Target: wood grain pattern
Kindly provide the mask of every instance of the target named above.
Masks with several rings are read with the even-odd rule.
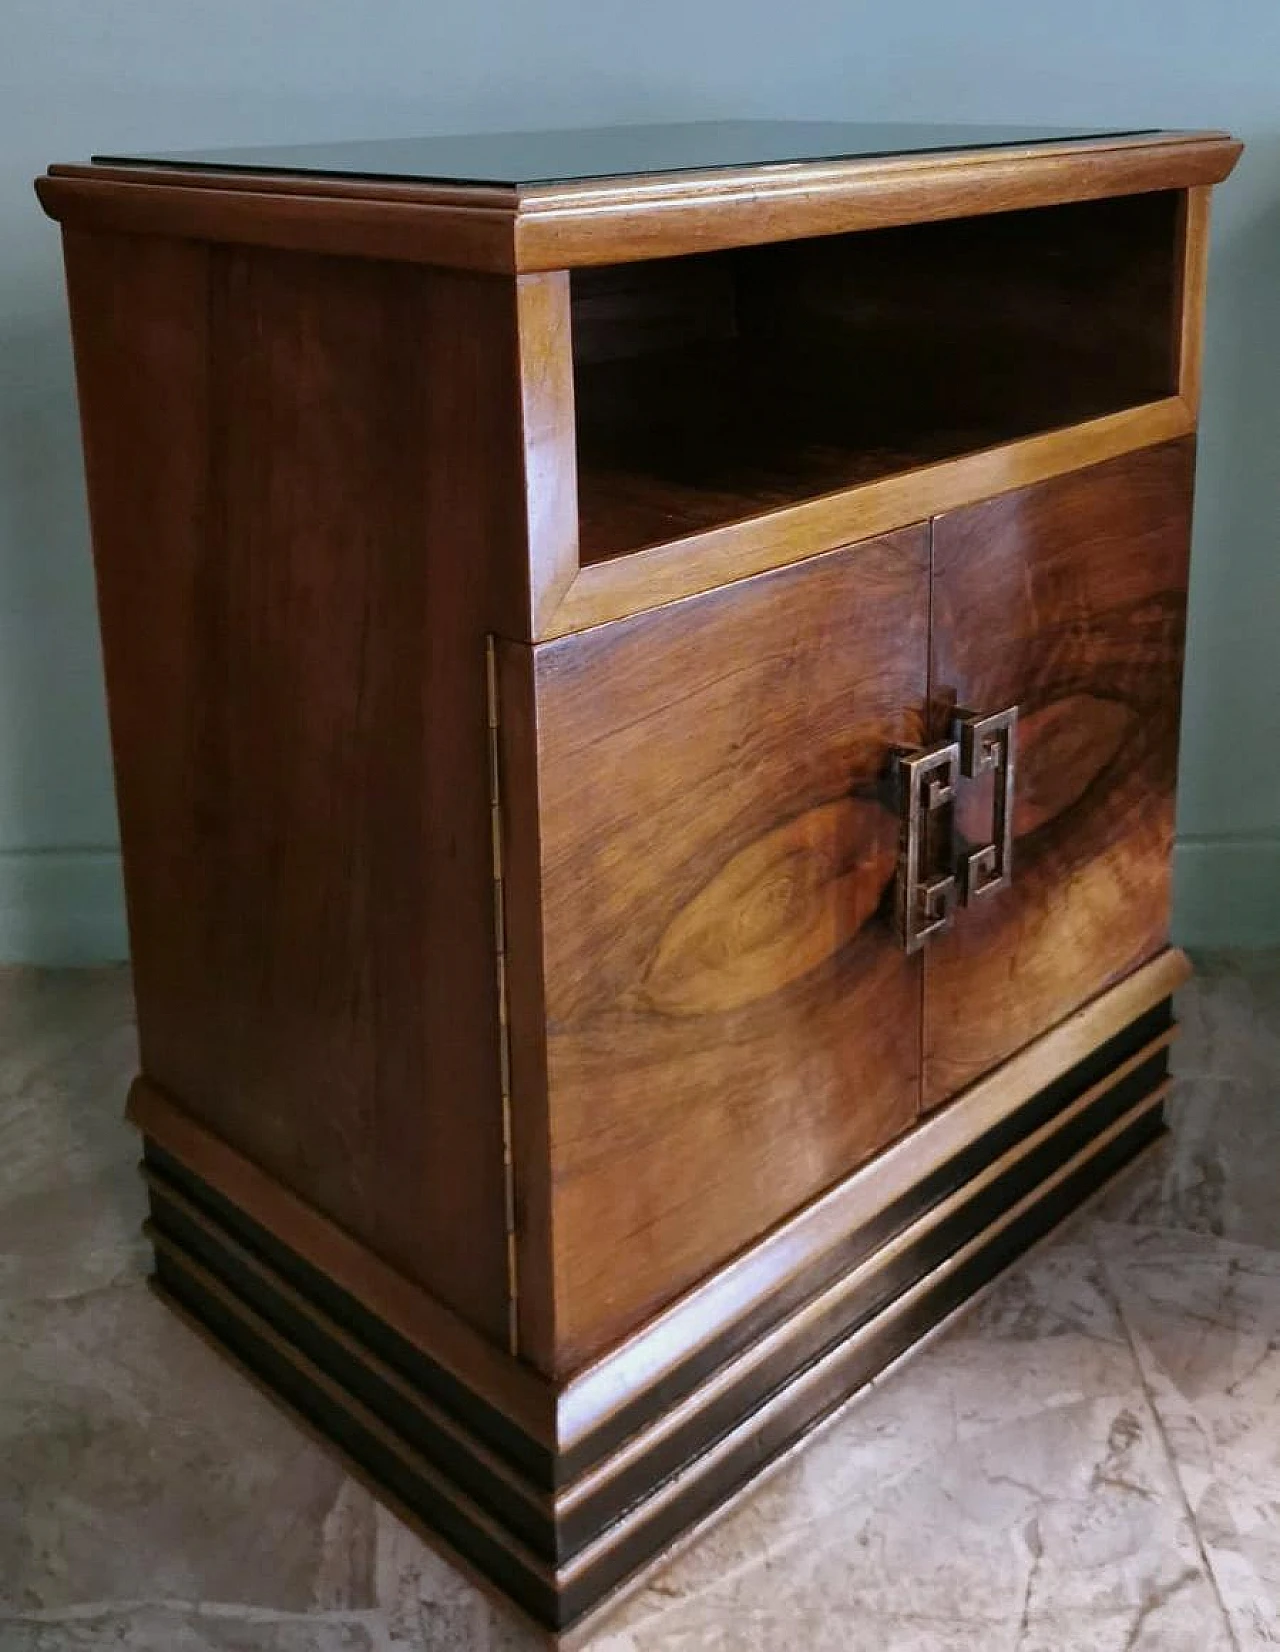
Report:
[[[1204,319],[1208,269],[1211,190],[1208,185],[1186,190],[1182,197],[1179,226],[1178,289],[1174,314],[1176,359],[1178,363],[1180,397],[1194,413],[1199,410],[1201,387]]]
[[[190,1195],[175,1195],[171,1162],[151,1179],[158,1278],[212,1328],[221,1343],[374,1476],[374,1488],[396,1507],[416,1510],[429,1541],[459,1548],[551,1628],[575,1625],[745,1483],[1044,1231],[1159,1131],[1171,1026],[1167,999],[1146,1009],[1063,1071],[1055,1068],[1049,1045],[1070,1062],[1080,1040],[1049,1034],[1040,1063],[1051,1083],[1001,1114],[997,1129],[954,1137],[955,1153],[919,1174],[888,1212],[853,1210],[840,1254],[810,1253],[793,1294],[775,1293],[769,1317],[756,1317],[737,1346],[712,1348],[677,1378],[652,1363],[642,1412],[613,1419],[587,1459],[561,1429],[560,1474],[549,1497],[501,1450],[487,1449],[376,1354],[369,1320],[347,1326],[311,1296],[284,1255],[242,1245],[208,1208],[208,1188],[179,1174]],[[1165,957],[1095,1005],[1088,1018],[1103,1032],[1177,973],[1177,960]],[[922,1132],[945,1139],[940,1118]]]
[[[516,232],[516,267],[525,271],[615,263],[910,223],[975,216],[1049,204],[1219,183],[1231,172],[1242,146],[1222,133],[1158,133],[1130,138],[773,168],[758,168],[521,189]]]
[[[523,1244],[550,1252],[555,1303],[554,1370],[571,1369],[910,1125],[917,1107],[918,964],[899,953],[882,909],[891,898],[898,826],[882,792],[893,745],[919,735],[927,613],[927,535],[915,530],[535,652],[550,1157],[517,1165],[520,1183],[549,1176],[555,1199],[550,1231],[524,1233]]]
[[[960,454],[1158,400],[1177,392],[1173,319],[1179,195],[1164,192],[578,272],[572,276],[581,563],[596,562]]]
[[[1168,949],[1098,996],[880,1154],[792,1216],[571,1379],[558,1397],[558,1441],[566,1458],[584,1454],[615,1417],[633,1414],[649,1391],[677,1394],[677,1372],[702,1357],[715,1364],[708,1351],[715,1343],[734,1345],[734,1329],[758,1325],[801,1277],[823,1277],[828,1261],[860,1226],[865,1227],[977,1141],[1006,1122],[1025,1105],[1158,1006],[1190,978],[1190,964],[1181,950]]]
[[[52,164],[48,169],[47,177],[84,182],[115,182],[164,188],[200,189],[326,198],[405,201],[422,205],[514,210],[519,200],[513,187],[491,184],[462,184],[296,173],[264,173],[197,167],[181,167],[119,161],[82,164]]]
[[[322,194],[311,179],[207,174],[199,181],[154,167],[56,167],[36,185],[46,212],[73,227],[213,239],[375,257],[404,257],[490,270],[537,272],[702,251],[1163,189],[1213,185],[1229,175],[1242,147],[1223,133],[1153,134],[1032,147],[646,177],[505,191],[448,192],[435,185],[400,187],[381,181],[322,180]]]
[[[522,192],[351,180],[167,172],[160,168],[58,167],[37,185],[46,210],[72,228],[120,229],[133,236],[177,235],[352,254],[357,257],[455,262],[504,271],[515,269],[505,245],[517,214],[574,213],[596,198],[629,203],[642,214],[671,202],[749,204],[748,222],[765,221],[756,206],[776,190],[803,215],[830,196],[826,234],[963,215],[965,204],[952,188],[968,177],[985,214],[1054,202],[1093,201],[1118,189],[1191,189],[1180,289],[1186,305],[1176,339],[1186,391],[1063,428],[1023,436],[1007,421],[969,430],[962,453],[942,430],[900,452],[895,475],[872,453],[840,472],[805,476],[800,497],[754,496],[742,521],[743,504],[701,488],[697,513],[664,518],[635,473],[622,490],[606,477],[611,513],[626,502],[643,517],[642,539],[660,529],[661,545],[604,567],[591,564],[596,481],[589,469],[581,480],[587,563],[575,576],[573,400],[565,375],[566,329],[549,294],[563,291],[563,271],[518,287],[530,498],[528,617],[505,627],[508,635],[548,640],[906,525],[922,517],[1193,430],[1207,174],[1229,169],[1240,146],[1216,135],[1164,135],[1119,143],[807,167],[790,172],[623,180],[614,185]],[[773,224],[722,244],[775,243],[782,232]],[[696,237],[645,252],[646,257],[687,253],[705,244]],[[845,213],[830,204],[847,198],[864,204],[879,198],[884,211]],[[914,190],[947,210],[913,212]],[[627,241],[617,260],[640,256]]]
[[[910,1278],[924,1257],[946,1258],[975,1203],[1005,1180],[1020,1176],[1054,1140],[1067,1132],[1145,1068],[1140,1103],[1153,1108],[1167,1096],[1170,1082],[1163,1078],[1164,1052],[1173,1037],[1171,1030],[1148,1043],[1107,1077],[1086,1089],[1045,1123],[995,1158],[977,1175],[935,1203],[881,1245],[707,1377],[683,1404],[670,1406],[593,1470],[576,1479],[557,1500],[557,1514],[567,1522],[614,1499],[624,1507],[638,1470],[652,1476],[654,1464],[680,1469],[706,1439],[717,1437],[736,1394],[744,1388],[766,1394],[833,1344],[841,1330],[858,1323],[859,1312],[891,1278]]]
[[[1193,432],[1196,416],[1174,395],[1154,403],[984,449],[760,514],[629,555],[583,566],[539,635],[549,641],[820,555],[842,544],[886,533],[937,514]]]
[[[925,1105],[937,1105],[1160,949],[1167,942],[1173,815],[1194,446],[1174,443],[941,518],[935,523],[931,687],[932,729],[942,731],[955,704],[982,711],[1021,707],[1013,886],[969,907],[953,930],[928,948],[925,995]],[[985,823],[961,820],[971,839],[983,839]]]
[[[543,826],[541,813],[538,706],[529,648],[504,642],[496,646],[504,861],[504,887],[513,1167],[518,1272],[517,1341],[523,1358],[545,1373],[555,1368],[556,1304],[552,1244],[555,1192],[547,1170],[551,1157],[551,1124],[548,1107],[546,1013],[542,895]]]
[[[106,178],[91,168],[89,176],[47,176],[37,181],[37,193],[48,215],[77,230],[181,239],[367,259],[392,260],[504,273],[514,270],[514,209],[508,206],[443,203],[435,200],[385,197],[376,189],[358,194],[331,190],[322,195],[290,189],[264,190],[240,185],[220,189],[187,184],[185,173],[170,174],[167,184]]]
[[[1119,140],[505,190],[64,167],[37,187],[65,232],[143,1056],[129,1111],[144,1132],[161,1282],[403,1504],[553,1629],[577,1623],[956,1307],[1158,1131],[1174,989],[1188,966],[1167,944],[1169,859],[1209,193],[1240,151],[1220,134],[1159,134]],[[947,733],[955,707],[994,711],[1021,706],[1013,881],[909,958],[890,923],[900,834],[892,752]],[[990,797],[969,788],[954,812],[962,837],[986,840]]]
[[[67,248],[145,1073],[236,1148],[487,1334],[501,1335],[507,1309],[484,667],[484,635],[524,606],[514,302],[510,283],[484,276],[70,231]]]
[[[524,465],[524,489],[529,569],[530,612],[521,636],[539,636],[570,586],[578,568],[578,485],[576,459],[573,366],[569,278],[562,273],[518,277],[515,284]]]
[[[675,1537],[700,1514],[720,1506],[737,1486],[759,1474],[759,1464],[772,1458],[945,1318],[947,1313],[1064,1217],[1160,1130],[1161,1090],[1143,1098],[986,1226],[975,1237],[894,1300],[885,1311],[833,1341],[823,1354],[770,1396],[749,1418],[714,1443],[685,1473],[673,1477],[596,1544],[580,1553],[559,1575],[560,1588],[570,1600],[579,1581],[592,1570],[608,1575],[608,1559],[615,1556],[619,1579],[627,1574],[627,1540],[647,1526],[650,1544]]]

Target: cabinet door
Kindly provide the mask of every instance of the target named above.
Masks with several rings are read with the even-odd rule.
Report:
[[[920,741],[927,699],[928,530],[918,527],[532,650],[533,692],[536,709],[550,1178],[546,1199],[555,1309],[554,1364],[570,1367],[611,1342],[910,1126],[919,1110],[920,958],[904,956],[891,925],[898,821],[885,781],[895,745]]]
[[[980,896],[961,912],[953,931],[929,943],[925,992],[925,1105],[934,1107],[1166,945],[1194,444],[1186,441],[1144,451],[941,517],[935,521],[930,721],[935,738],[947,733],[955,706],[985,714],[1019,706],[1012,885]],[[975,844],[989,840],[991,798],[973,785],[957,810],[962,834]]]

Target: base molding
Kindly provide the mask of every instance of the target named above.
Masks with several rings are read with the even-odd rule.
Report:
[[[186,1120],[181,1147],[166,1122],[173,1105],[146,1090],[130,1107],[143,1132],[157,1283],[162,1292],[453,1555],[549,1632],[577,1631],[612,1598],[934,1328],[1160,1134],[1168,1050],[1174,1031],[1169,995],[1186,973],[1185,959],[1170,951],[1138,971],[694,1291],[588,1370],[559,1385],[492,1351],[511,1366],[468,1381],[465,1337],[440,1350],[407,1336],[291,1244],[289,1238],[206,1174],[231,1162],[201,1152],[198,1127]]]

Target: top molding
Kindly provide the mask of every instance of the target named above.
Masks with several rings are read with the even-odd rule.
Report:
[[[215,171],[142,164],[55,165],[35,185],[45,211],[69,229],[180,237],[517,274],[623,262],[1153,191],[1217,184],[1230,174],[1243,146],[1222,132],[1158,133],[854,159],[733,167],[515,187],[402,182],[289,173]]]

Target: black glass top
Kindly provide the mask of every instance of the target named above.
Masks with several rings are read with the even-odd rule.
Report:
[[[1141,135],[1135,131],[999,126],[876,124],[805,121],[709,121],[693,123],[393,139],[123,156],[94,156],[99,164],[140,164],[231,171],[311,174],[389,180],[519,186],[659,173],[1007,147]]]

